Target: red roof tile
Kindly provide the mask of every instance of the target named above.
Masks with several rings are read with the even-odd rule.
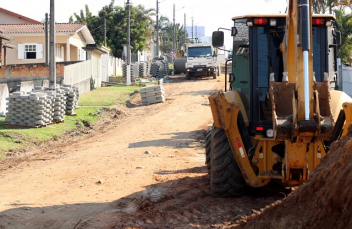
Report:
[[[23,33],[44,33],[45,29],[45,24],[0,24],[0,31],[1,31],[6,34]],[[74,33],[76,32],[85,26],[85,24],[71,23],[56,23],[55,29],[57,33],[73,32]]]

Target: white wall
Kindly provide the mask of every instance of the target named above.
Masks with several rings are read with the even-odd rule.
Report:
[[[88,80],[86,79],[90,79],[92,75],[92,60],[89,60],[70,65],[64,67],[65,71],[64,76],[64,84],[70,85],[74,85],[82,82]]]
[[[348,67],[344,66],[342,68],[342,90],[347,94],[352,97],[352,67]]]
[[[0,116],[1,116],[5,115],[6,111],[6,106],[7,108],[6,103],[6,98],[9,97],[9,93],[7,84],[0,84]]]
[[[95,81],[95,87],[101,87],[102,76],[102,62],[100,54],[96,53],[93,50],[92,59],[92,76]]]
[[[110,77],[115,76],[121,76],[123,75],[122,70],[122,66],[124,62],[122,59],[118,58],[117,58],[110,56],[109,59],[109,75]]]

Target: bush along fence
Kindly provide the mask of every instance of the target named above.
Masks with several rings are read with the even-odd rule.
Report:
[[[72,88],[69,86],[57,86],[56,92],[48,89],[49,88],[37,87],[31,92],[25,92],[21,91],[12,93],[6,100],[8,100],[7,107],[8,105],[8,112],[6,113],[5,124],[6,127],[42,127],[50,124],[63,122],[65,119],[65,115],[74,115],[73,109],[78,105],[78,92],[77,88]]]

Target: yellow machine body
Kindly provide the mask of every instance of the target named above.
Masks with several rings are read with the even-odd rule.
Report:
[[[268,97],[270,96],[273,136],[269,137],[264,134],[247,135],[242,133],[238,121],[240,113],[247,128],[250,124],[250,119],[239,91],[235,90],[224,92],[220,91],[211,95],[209,99],[215,127],[224,130],[231,148],[233,155],[247,185],[254,187],[259,187],[267,184],[270,180],[277,179],[282,180],[284,184],[291,185],[301,184],[308,179],[310,174],[317,166],[328,151],[327,142],[338,139],[345,135],[348,127],[352,122],[352,99],[344,93],[331,88],[328,73],[321,82],[316,82],[313,70],[313,50],[312,39],[310,39],[310,49],[308,53],[308,83],[304,75],[304,56],[301,50],[302,36],[302,27],[299,22],[299,7],[301,2],[297,0],[290,0],[286,17],[285,35],[280,46],[283,62],[285,78],[279,82],[274,81],[274,77],[270,77]],[[250,138],[251,148],[244,147],[244,137]],[[311,10],[309,10],[309,25],[312,26],[312,19],[320,15],[313,15]],[[309,113],[307,118],[305,107],[307,98],[309,102]],[[283,147],[284,153],[278,154],[274,147]],[[305,85],[309,86],[309,96],[305,96]],[[337,122],[342,130],[336,135]],[[261,17],[257,16],[243,16],[242,19]],[[309,9],[311,9],[312,1],[308,0]],[[311,38],[313,30],[309,30]],[[338,117],[342,112],[343,118]],[[241,19],[241,16],[233,19]],[[271,16],[264,15],[263,18]],[[333,17],[324,15],[322,17]],[[333,138],[334,134],[338,137]]]

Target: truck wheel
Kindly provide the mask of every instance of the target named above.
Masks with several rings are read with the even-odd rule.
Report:
[[[217,71],[217,76],[220,76],[220,68],[218,66]]]
[[[207,168],[209,175],[210,173],[210,158],[211,154],[210,156],[211,150],[211,135],[212,127],[210,127],[207,131],[205,139],[205,149],[206,159],[206,163],[205,161]]]
[[[223,197],[240,196],[245,195],[246,183],[234,157],[229,143],[226,135],[225,131],[214,126],[212,132],[211,156],[210,160],[211,164],[210,176],[211,182],[211,191],[214,197],[218,197],[223,198]]]
[[[190,74],[188,73],[186,73],[186,80],[190,80]]]
[[[213,72],[213,79],[216,79],[217,77],[215,72]]]

